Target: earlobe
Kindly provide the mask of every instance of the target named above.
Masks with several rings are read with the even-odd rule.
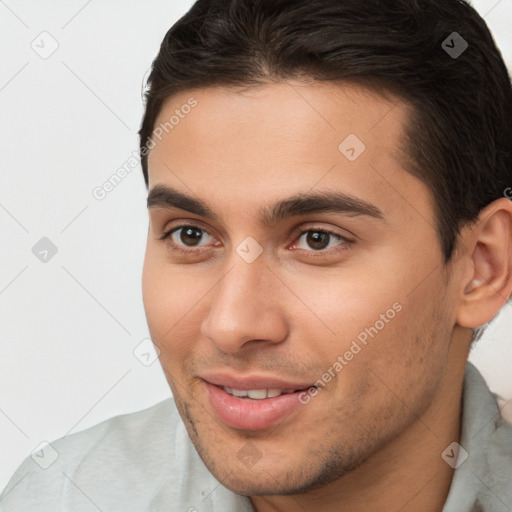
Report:
[[[468,249],[467,254],[459,263],[466,266],[465,276],[462,282],[462,290],[457,311],[457,323],[463,327],[476,328],[492,320],[508,299],[512,291],[512,202],[504,197],[493,202],[481,211],[477,222],[461,233],[465,245]]]

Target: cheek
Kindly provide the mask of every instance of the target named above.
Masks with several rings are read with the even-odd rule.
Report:
[[[299,316],[298,308],[295,313],[295,331],[304,333],[298,337],[304,344],[304,351],[315,347],[311,356],[327,371],[344,375],[343,379],[339,379],[343,392],[358,393],[363,392],[361,386],[373,381],[371,388],[378,388],[387,385],[401,394],[413,388],[419,388],[438,377],[446,360],[450,329],[447,305],[439,302],[439,295],[443,293],[443,283],[434,275],[429,283],[425,283],[417,293],[410,293],[410,283],[414,281],[413,276],[402,274],[398,280],[395,273],[383,272],[379,278],[368,273],[358,274],[354,273],[343,275],[332,275],[330,279],[315,280],[310,276],[306,279],[295,277],[290,286],[307,306]],[[383,384],[376,376],[381,375],[387,381]]]
[[[401,289],[394,279],[387,283],[381,278],[377,285],[374,279],[368,279],[368,272],[347,271],[319,269],[323,272],[297,274],[288,277],[287,283],[301,301],[289,297],[290,302],[295,304],[293,322],[298,333],[305,329],[314,334],[316,351],[332,356],[349,349],[352,340],[366,341],[389,330],[389,326],[398,321],[403,309]],[[298,338],[304,338],[299,334]]]
[[[175,325],[187,314],[187,299],[192,293],[185,294],[181,283],[179,275],[176,271],[172,272],[172,267],[164,262],[151,247],[148,246],[144,262],[142,278],[142,287],[144,306],[149,327],[153,337],[153,341],[158,345],[166,338],[170,336]]]
[[[212,284],[206,275],[198,276],[196,271],[167,263],[150,248],[148,248],[143,268],[142,281],[142,287],[144,306],[148,325],[153,342],[161,351],[160,358],[163,364],[183,360],[192,350],[197,336],[203,310],[203,302]]]
[[[436,302],[433,297],[426,296],[424,292],[415,297],[404,297],[401,301],[402,310],[374,337],[369,337],[366,346],[361,352],[354,369],[358,379],[368,379],[372,397],[376,408],[385,403],[389,404],[389,410],[405,407],[405,410],[421,415],[430,402],[442,378],[447,359],[450,339],[450,325],[446,315],[446,305]]]

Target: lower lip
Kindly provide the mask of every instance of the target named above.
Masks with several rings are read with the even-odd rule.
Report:
[[[221,388],[212,384],[205,382],[208,392],[210,403],[218,417],[222,422],[233,428],[247,430],[263,430],[269,428],[285,419],[301,406],[298,397],[302,391],[281,395],[277,397],[256,400],[240,398],[234,396],[227,393]]]

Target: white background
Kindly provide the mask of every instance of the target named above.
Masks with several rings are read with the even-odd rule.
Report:
[[[0,43],[3,51],[0,70],[1,138],[0,226],[1,230],[0,291],[1,356],[0,361],[0,490],[21,461],[41,443],[84,429],[110,417],[148,407],[171,395],[158,362],[146,367],[132,354],[136,346],[149,335],[143,310],[140,281],[147,229],[146,192],[139,165],[101,202],[92,196],[93,188],[102,184],[138,150],[137,132],[142,114],[141,85],[166,31],[190,6],[192,1],[43,1],[0,0]],[[492,390],[512,399],[512,378],[508,373],[512,360],[508,334],[512,325],[512,307],[507,307],[470,356],[487,378]],[[512,37],[509,30],[512,13],[512,0],[482,0],[473,2],[491,28],[510,68],[512,61]],[[45,264],[35,257],[31,248],[44,236],[57,245],[58,253]],[[59,44],[57,50],[45,60],[30,47],[34,40],[42,52],[50,50],[53,39]],[[52,36],[39,36],[44,30]]]

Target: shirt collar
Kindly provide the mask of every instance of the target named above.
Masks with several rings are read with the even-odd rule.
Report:
[[[512,445],[512,427],[501,417],[495,396],[491,392],[482,376],[475,366],[468,362],[465,369],[462,399],[462,413],[460,446],[467,452],[467,458],[461,449],[443,512],[467,512],[509,510],[511,495],[509,477],[512,467],[511,449]],[[501,471],[506,471],[506,475],[500,475]]]

